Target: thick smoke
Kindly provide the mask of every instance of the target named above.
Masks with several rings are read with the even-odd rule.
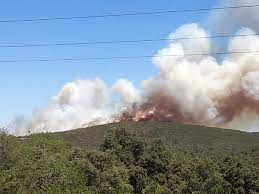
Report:
[[[22,135],[30,133],[57,131],[62,131],[82,127],[107,123],[116,121],[116,115],[125,110],[130,110],[132,103],[136,101],[139,97],[136,90],[130,81],[119,79],[112,88],[108,88],[103,81],[99,79],[94,80],[80,80],[64,85],[60,91],[51,101],[47,107],[34,111],[30,119],[26,119],[22,117],[17,118],[7,127],[11,130],[14,129],[13,133],[17,135]],[[119,100],[112,101],[112,98]]]
[[[121,101],[125,109],[126,108],[131,108],[133,103],[138,102],[139,102],[140,98],[139,92],[136,89],[131,82],[124,79],[118,79],[117,81],[111,89],[113,93],[120,97],[120,101]]]
[[[217,45],[210,39],[188,39],[169,42],[167,47],[158,51],[152,61],[158,69],[158,74],[148,79],[144,79],[141,84],[141,89],[137,90],[131,82],[120,78],[113,86],[109,87],[100,79],[92,80],[79,80],[65,85],[58,94],[51,101],[48,107],[35,111],[30,119],[17,119],[10,124],[10,128],[15,129],[14,133],[19,135],[31,132],[54,131],[67,130],[80,127],[120,121],[131,121],[152,120],[177,122],[198,124],[231,128],[249,131],[259,131],[259,54],[253,51],[259,51],[259,36],[236,36],[228,41],[226,50],[230,53],[222,57],[211,55],[190,56],[191,53],[213,53]],[[257,29],[256,21],[259,17],[257,13],[246,9],[233,14],[223,10],[224,20],[218,14],[212,12],[213,21],[221,21],[217,25],[217,29],[230,27],[233,31],[233,26],[225,26],[229,22],[237,28],[236,34],[241,35],[254,34]],[[212,35],[196,23],[181,26],[169,37],[173,39],[181,37],[204,37]],[[244,13],[247,24],[250,28],[244,27],[243,15]],[[233,5],[228,3],[224,0],[223,5]],[[232,53],[241,51],[245,53]],[[237,1],[241,4],[246,2]],[[229,14],[229,17],[224,17]]]
[[[68,130],[74,128],[81,127],[84,123],[95,122],[95,120],[98,125],[98,122],[108,122],[110,117],[109,108],[107,105],[108,96],[108,92],[104,83],[101,80],[97,79],[92,81],[88,80],[81,80],[66,84],[57,95],[52,99],[50,104],[46,108],[39,110],[35,110],[33,114],[32,113],[32,118],[27,121],[24,120],[23,123],[20,118],[18,124],[14,122],[12,127],[16,128],[16,134],[22,134],[28,130],[32,132]]]
[[[220,64],[213,56],[191,57],[181,57],[180,55],[191,53],[210,53],[212,47],[207,39],[200,41],[196,40],[172,41],[167,48],[160,50],[154,58],[154,62],[160,71],[159,75],[143,82],[144,100],[137,111],[132,113],[124,119],[137,120],[166,120],[178,122],[192,123],[226,127],[233,127],[245,130],[259,130],[257,118],[259,111],[259,57],[256,53],[233,54],[226,55],[224,60]],[[230,40],[228,48],[229,52],[238,51],[255,51],[259,50],[259,37],[250,36],[244,37],[236,37]],[[174,33],[170,36],[175,37],[179,34],[184,37],[203,36],[210,36],[205,31],[196,24],[190,24],[181,27]],[[254,33],[250,29],[244,28],[237,32],[237,34],[249,34]],[[237,124],[242,120],[243,126]],[[169,57],[176,54],[180,57]]]

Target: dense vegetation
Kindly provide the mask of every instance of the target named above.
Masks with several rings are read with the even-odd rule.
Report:
[[[192,150],[165,146],[160,139],[145,139],[141,137],[134,132],[121,128],[110,130],[103,141],[98,150],[94,150],[90,151],[84,148],[72,146],[61,140],[53,137],[53,134],[42,134],[32,135],[24,139],[14,137],[1,132],[0,139],[0,193],[88,193],[155,193],[159,194],[174,193],[209,193],[213,194],[222,193],[259,193],[259,165],[255,158],[257,150],[246,151],[229,153],[229,152],[196,152]]]

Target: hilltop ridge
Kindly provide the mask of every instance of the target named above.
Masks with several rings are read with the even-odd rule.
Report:
[[[90,127],[83,128],[67,131],[53,133],[53,136],[66,142],[74,146],[90,149],[97,149],[105,137],[105,135],[109,130],[119,128],[124,128],[131,131],[139,136],[148,140],[156,138],[160,139],[170,148],[179,148],[184,150],[200,151],[222,150],[229,151],[244,151],[259,150],[259,137],[258,133],[250,133],[237,130],[225,129],[210,127],[195,125],[178,124],[170,122],[146,122],[135,122],[115,123]]]

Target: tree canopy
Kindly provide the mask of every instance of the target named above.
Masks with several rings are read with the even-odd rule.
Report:
[[[158,139],[148,141],[135,135],[128,130],[122,129],[114,129],[109,132],[99,149],[92,151],[80,148],[73,147],[63,142],[54,138],[49,134],[42,134],[32,135],[24,139],[20,139],[2,132],[0,136],[0,193],[94,193],[155,193],[159,194],[176,193],[207,193],[211,194],[234,193],[259,193],[259,165],[251,153],[232,153],[203,154],[184,152],[177,149],[169,149]]]

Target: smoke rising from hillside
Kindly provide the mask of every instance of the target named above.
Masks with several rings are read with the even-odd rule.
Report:
[[[156,57],[154,58],[154,62],[160,71],[159,75],[143,82],[144,100],[141,104],[138,110],[130,115],[130,119],[135,120],[166,120],[179,122],[201,124],[226,127],[232,127],[231,122],[237,123],[238,118],[242,116],[243,120],[245,120],[243,112],[246,112],[249,120],[252,115],[259,115],[259,57],[256,53],[236,54],[230,54],[219,64],[213,56],[191,57],[163,57],[169,55],[176,54],[178,55],[192,53],[208,53],[212,52],[209,40],[205,39],[201,41],[197,40],[187,40],[174,42],[170,43],[168,47],[159,51]],[[229,41],[228,51],[254,51],[259,50],[259,37],[236,37]],[[179,34],[184,37],[203,36],[208,34],[196,24],[190,24],[181,27],[174,33],[170,36],[175,37]],[[248,122],[248,125],[241,128],[236,125],[234,127],[245,130],[249,130],[254,127],[252,130],[258,129],[259,126],[255,125],[257,121],[257,116],[255,119]],[[250,29],[244,28],[237,32],[237,34],[250,34],[254,33]]]
[[[79,80],[66,84],[52,100],[49,106],[34,112],[30,119],[18,119],[11,123],[9,127],[15,130],[14,134],[25,134],[30,130],[31,132],[54,131],[68,130],[79,127],[126,120],[130,121],[151,120],[181,122],[232,128],[249,131],[259,131],[259,55],[253,51],[259,51],[259,36],[240,36],[229,39],[227,50],[230,52],[249,51],[253,52],[226,55],[223,60],[219,60],[217,56],[187,56],[191,53],[212,53],[217,46],[209,39],[188,39],[169,42],[167,47],[158,51],[152,61],[158,69],[157,76],[149,78],[144,78],[141,84],[142,88],[138,91],[130,81],[120,78],[113,86],[109,87],[100,79],[90,80]],[[190,37],[199,37],[210,36],[209,32],[196,23],[183,25],[171,34],[169,38]],[[236,34],[252,34],[258,30],[255,22],[250,19],[249,28],[241,27],[243,24],[238,14],[231,17],[239,22],[234,23],[240,27]],[[258,13],[246,12],[241,12],[248,15],[255,14],[255,18],[259,19]],[[220,16],[211,14],[219,21]],[[167,55],[182,55],[172,57]],[[220,23],[223,27],[225,21]],[[222,27],[218,25],[218,29]]]

